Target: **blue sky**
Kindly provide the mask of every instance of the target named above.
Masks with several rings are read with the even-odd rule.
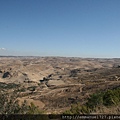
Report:
[[[120,57],[120,0],[0,0],[0,55],[25,55],[46,56],[50,56],[87,57]]]

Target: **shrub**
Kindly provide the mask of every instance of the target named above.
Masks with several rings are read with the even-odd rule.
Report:
[[[27,101],[24,101],[20,106],[18,99],[17,101],[18,93],[17,95],[16,90],[14,93],[10,95],[7,93],[1,93],[0,91],[0,114],[42,114],[43,112],[38,109],[40,108],[36,107],[32,102],[28,107]]]
[[[84,105],[76,104],[72,105],[70,109],[70,110],[65,111],[64,114],[80,114],[80,113],[84,114],[88,114],[92,112],[95,112],[97,108],[98,110],[100,107],[101,106],[107,106],[118,105],[120,102],[120,88],[116,88],[118,89],[108,90],[105,92],[98,92],[91,95],[90,96],[87,101]]]
[[[88,107],[93,110],[97,107],[96,106],[104,104],[103,103],[103,93],[94,93],[96,94],[92,94],[90,97],[89,99],[88,97],[88,100],[86,104],[87,106]]]

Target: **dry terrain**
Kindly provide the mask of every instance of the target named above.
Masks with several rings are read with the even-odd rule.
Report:
[[[86,100],[90,95],[90,94],[94,93],[98,91],[106,91],[104,90],[115,88],[120,86],[120,59],[105,59],[81,58],[49,57],[0,57],[0,89],[1,91],[5,91],[11,93],[15,90],[17,90],[19,94],[19,98],[18,98],[20,102],[27,100],[28,104],[32,102],[42,110],[43,110],[47,113],[61,113],[70,108],[71,104],[73,104],[79,102],[82,104],[86,102]]]

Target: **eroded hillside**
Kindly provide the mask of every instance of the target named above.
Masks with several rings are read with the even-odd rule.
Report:
[[[17,91],[19,95],[18,100],[21,102],[25,100],[27,100],[28,103],[32,102],[41,109],[45,111],[47,112],[45,113],[60,113],[70,108],[71,104],[73,104],[79,102],[82,104],[84,104],[89,96],[93,93],[100,91],[105,91],[109,89],[115,88],[120,86],[120,59],[91,59],[75,58],[53,57],[14,57],[12,58],[8,57],[1,57],[0,60],[0,87],[1,91],[11,93],[16,90]]]

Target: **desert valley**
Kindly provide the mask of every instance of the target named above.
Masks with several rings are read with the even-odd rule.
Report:
[[[32,102],[36,106],[41,110],[45,112],[45,114],[50,114],[54,113],[56,114],[63,113],[71,108],[71,105],[78,104],[84,105],[93,93],[100,92],[104,92],[110,89],[111,90],[115,89],[120,87],[120,59],[114,58],[115,59],[85,58],[63,57],[0,57],[0,89],[2,93],[7,93],[12,94],[15,90],[18,95],[17,99],[19,100],[19,104],[26,100],[28,105]],[[112,114],[112,113],[116,114],[120,113],[119,105],[117,105],[117,107],[112,106],[112,110],[105,106],[103,112],[106,113]],[[96,111],[96,113],[102,113],[101,109]]]

